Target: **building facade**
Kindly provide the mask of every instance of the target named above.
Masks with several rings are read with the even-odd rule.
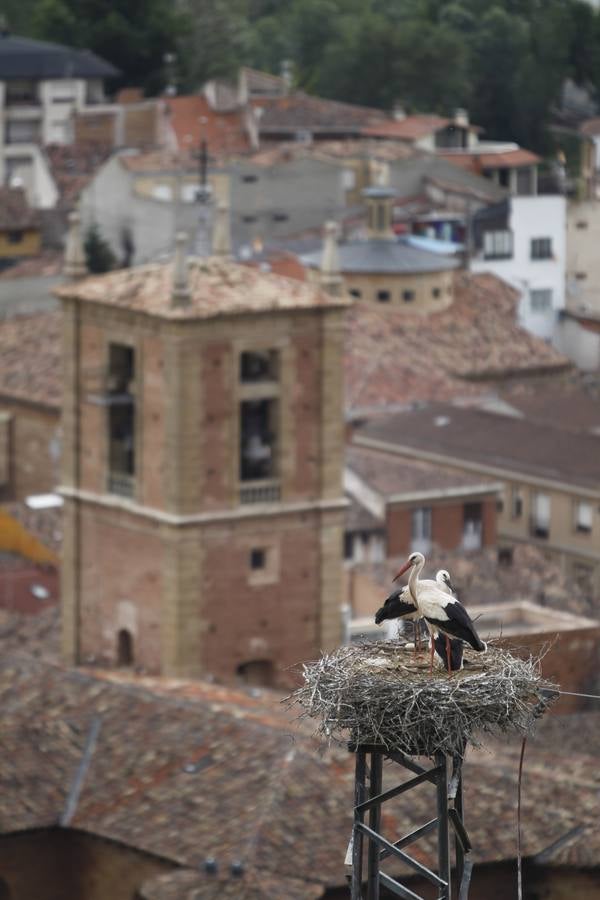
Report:
[[[66,661],[134,664],[151,672],[278,683],[293,679],[287,668],[338,644],[342,628],[339,610],[344,499],[341,494],[342,440],[342,318],[347,301],[302,284],[213,258],[189,262],[187,286],[184,263],[149,266],[76,282],[58,289],[64,305],[65,374],[63,476],[65,511],[63,570],[63,651]]]

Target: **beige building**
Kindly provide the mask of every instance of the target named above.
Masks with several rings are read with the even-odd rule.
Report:
[[[184,260],[183,235],[174,261],[74,281],[58,289],[64,312],[63,495],[65,499],[63,561],[63,653],[66,661],[134,664],[150,672],[280,684],[294,679],[288,668],[340,643],[341,561],[344,507],[341,482],[343,445],[342,396],[343,313],[348,301],[308,285],[230,263],[226,257]]]
[[[429,313],[445,309],[452,304],[454,297],[454,271],[461,265],[457,259],[417,248],[398,238],[392,229],[392,209],[395,192],[386,186],[375,186],[364,191],[368,213],[367,238],[341,242],[336,248],[330,247],[316,253],[304,255],[302,260],[309,270],[309,279],[315,281],[324,273],[329,276],[336,272],[340,275],[349,294],[357,300],[392,309],[405,309],[415,312]]]
[[[508,553],[514,544],[525,542],[538,546],[565,568],[575,583],[595,599],[600,593],[600,437],[527,421],[523,418],[440,404],[429,404],[357,427],[354,438],[355,444],[441,464],[501,481],[505,486],[497,521],[498,542]]]

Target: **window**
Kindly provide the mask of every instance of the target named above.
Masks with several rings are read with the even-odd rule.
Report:
[[[584,501],[577,501],[574,505],[574,525],[576,532],[587,534],[591,533],[593,522],[593,508],[591,503]]]
[[[170,202],[173,198],[173,192],[171,186],[166,184],[157,184],[152,187],[152,197],[157,200]]]
[[[35,122],[24,120],[7,121],[6,130],[6,143],[10,144],[21,143],[34,143],[38,141],[39,137],[39,125]]]
[[[278,376],[278,355],[276,350],[268,350],[266,351],[252,351],[242,352],[240,356],[240,381],[244,383],[265,382],[276,381]]]
[[[272,214],[272,221],[277,222],[284,222],[289,220],[289,214],[282,212],[277,212]]]
[[[272,478],[276,475],[275,457],[276,435],[277,403],[276,399],[244,400],[240,406],[240,480],[248,481]]]
[[[586,280],[587,278],[587,273],[585,272],[580,271],[575,273],[575,276],[576,280]]]
[[[513,561],[513,547],[499,547],[497,555],[498,565],[508,567],[512,565]]]
[[[376,295],[379,302],[389,302],[391,298],[390,291],[386,290],[379,290]]]
[[[250,568],[255,571],[264,569],[266,566],[266,550],[263,548],[255,548],[250,551]]]
[[[242,221],[245,223],[255,223],[257,220],[257,216],[249,214],[245,215],[242,215]]]
[[[23,242],[23,231],[19,230],[16,230],[7,232],[7,237],[8,243],[13,244],[17,244]]]
[[[37,89],[37,85],[35,81],[29,81],[17,79],[6,81],[6,105],[19,104],[39,104],[39,99]]]
[[[530,524],[530,532],[533,537],[544,539],[548,538],[550,530],[551,501],[548,495],[541,493],[536,493],[533,498],[531,523]]]
[[[256,183],[258,180],[258,176],[254,174],[244,174],[241,179],[243,183]]]
[[[508,230],[486,231],[483,236],[483,243],[484,259],[508,259],[512,257],[513,253],[513,238],[512,233]]]
[[[513,487],[511,491],[511,515],[513,519],[521,518],[523,511],[523,497],[521,489],[518,487]]]
[[[411,519],[411,550],[423,552],[428,551],[431,545],[432,531],[432,525],[431,508],[427,507],[413,509]]]
[[[544,313],[552,310],[552,304],[553,294],[551,289],[532,289],[530,292],[530,308],[532,312],[540,313]]]
[[[441,289],[438,287],[432,289],[432,296],[434,299],[438,299],[441,295]]]
[[[345,532],[343,536],[343,555],[345,560],[352,560],[354,556],[354,534],[351,532]]]
[[[362,292],[358,289],[350,289],[349,292],[350,295],[358,299],[362,298]]]
[[[576,228],[582,230],[587,229],[588,225],[587,221],[578,221],[576,224]]]
[[[135,472],[135,400],[133,392],[135,373],[135,365],[134,348],[116,343],[109,346],[109,358],[105,400],[107,405],[108,423],[108,435],[109,491],[127,496],[133,495],[133,479]]]
[[[482,520],[482,503],[464,503],[463,526],[463,534],[462,545],[464,550],[473,550],[480,549],[482,545],[482,535],[483,531]]]
[[[410,302],[414,301],[415,297],[415,292],[412,290],[404,290],[402,294],[402,298],[404,302]]]
[[[531,259],[541,260],[542,259],[552,259],[552,239],[547,237],[543,238],[535,238],[531,240]]]
[[[118,632],[117,641],[117,661],[119,666],[130,666],[134,663],[133,644],[133,638],[130,632],[126,629],[123,629]]]

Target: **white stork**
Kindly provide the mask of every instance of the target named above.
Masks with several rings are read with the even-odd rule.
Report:
[[[415,653],[417,648],[418,622],[422,616],[407,584],[391,593],[385,600],[383,605],[377,611],[375,615],[375,623],[379,625],[386,620],[400,619],[413,622],[415,646]],[[452,584],[448,570],[438,570],[435,581],[429,579],[423,580],[421,584],[436,586],[449,594],[453,593]]]
[[[432,636],[431,653],[431,671],[433,667],[433,660],[435,632],[439,632],[445,636],[448,670],[452,673],[450,638],[457,638],[467,643],[478,652],[484,652],[488,647],[478,636],[474,625],[464,606],[451,594],[441,588],[437,583],[426,580],[421,581],[418,577],[426,562],[422,553],[414,552],[409,557],[407,561],[396,574],[394,581],[407,571],[411,570],[408,583],[409,590],[421,615],[425,620]]]

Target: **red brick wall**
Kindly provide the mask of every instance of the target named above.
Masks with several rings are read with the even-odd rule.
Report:
[[[140,486],[141,492],[140,499],[143,504],[163,509],[165,503],[164,476],[166,461],[165,457],[166,395],[164,376],[164,345],[161,339],[153,337],[145,337],[143,343],[143,376],[141,380],[142,390],[141,403],[138,407],[138,414],[142,415],[143,427],[138,429],[138,452],[141,480]]]
[[[282,518],[266,521],[236,522],[228,526],[205,531],[204,570],[203,583],[199,591],[208,628],[204,651],[206,670],[225,680],[231,680],[240,664],[254,660],[269,659],[275,663],[275,676],[278,683],[294,683],[294,675],[285,671],[287,667],[316,657],[318,653],[319,555],[318,523],[313,514]],[[249,565],[250,549],[274,541],[275,551],[279,553],[279,578],[271,583],[249,584]]]
[[[239,411],[232,408],[233,404],[231,379],[232,359],[232,344],[222,341],[214,341],[203,346],[203,363],[202,376],[204,387],[203,403],[205,412],[202,447],[204,486],[203,506],[208,509],[217,509],[229,506],[233,491],[232,479],[233,475],[237,476],[236,460],[231,460],[231,443],[232,415],[239,415]]]
[[[319,406],[321,372],[320,371],[320,343],[317,335],[312,328],[311,333],[297,335],[294,340],[295,363],[292,411],[295,428],[295,465],[291,488],[294,494],[305,499],[318,496],[319,484],[320,449]]]
[[[117,640],[118,632],[123,626],[133,633],[135,664],[153,672],[160,672],[161,644],[162,572],[164,561],[164,552],[158,529],[149,521],[125,512],[86,505],[81,510],[81,542],[82,552],[81,575],[81,658],[84,662],[92,656],[100,663],[112,664],[116,662]],[[121,603],[131,604],[136,610],[131,615],[132,625]]]
[[[6,447],[8,454],[7,467],[8,475],[8,485],[3,489],[0,484],[0,498],[10,500],[22,500],[30,494],[45,493],[54,490],[60,480],[59,473],[60,462],[55,451],[59,450],[60,432],[60,410],[38,408],[16,401],[7,402],[1,401],[0,408],[11,413],[12,418],[8,426],[9,436]],[[4,470],[4,463],[1,463],[0,470]],[[4,448],[0,448],[0,452],[4,452]]]
[[[464,525],[464,500],[452,504],[434,505],[432,509],[432,542],[441,548],[449,550],[455,549],[461,545]]]
[[[483,546],[495,546],[497,539],[497,514],[496,499],[483,501]]]
[[[391,557],[400,556],[405,554],[410,551],[411,535],[411,512],[408,508],[391,505],[387,505],[386,511],[387,556]]]

